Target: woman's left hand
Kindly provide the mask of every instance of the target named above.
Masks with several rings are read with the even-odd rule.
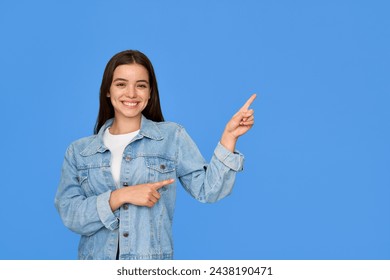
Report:
[[[254,110],[248,108],[256,98],[256,94],[253,94],[246,102],[242,108],[235,114],[227,124],[224,131],[220,141],[223,146],[232,152],[234,152],[235,146],[237,139],[251,129],[254,124]]]

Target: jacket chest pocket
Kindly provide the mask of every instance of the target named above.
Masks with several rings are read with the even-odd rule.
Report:
[[[167,159],[160,157],[146,157],[145,160],[148,171],[149,176],[149,181],[151,182],[155,182],[164,180],[174,178],[176,177],[175,168],[175,161],[168,159]],[[165,190],[165,186],[161,189]]]
[[[88,180],[88,173],[86,170],[82,170],[81,173],[80,171],[77,178],[79,183],[81,187],[85,193],[87,197],[94,195],[93,194],[93,192],[89,185]]]
[[[110,167],[105,165],[98,165],[94,166],[83,166],[79,170],[78,179],[81,186],[86,193],[87,197],[93,195],[98,195],[107,191],[111,189],[110,187],[109,175],[110,177]]]

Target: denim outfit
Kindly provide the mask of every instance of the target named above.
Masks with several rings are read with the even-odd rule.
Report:
[[[162,187],[159,191],[162,198],[151,208],[127,204],[112,212],[109,202],[111,192],[117,189],[111,174],[110,165],[111,152],[104,146],[103,135],[106,128],[112,125],[113,119],[109,119],[100,130],[98,134],[75,141],[67,149],[62,169],[62,174],[55,200],[55,204],[65,225],[73,231],[81,235],[78,259],[115,259],[119,245],[120,259],[173,259],[172,223],[176,196],[176,181],[170,185]],[[160,181],[177,177],[188,193],[201,202],[214,202],[230,194],[234,183],[236,172],[242,170],[244,156],[238,152],[232,153],[218,143],[210,163],[206,163],[195,144],[181,125],[168,122],[154,122],[142,116],[140,132],[126,147],[123,154],[120,179],[121,187],[130,187],[134,185]]]

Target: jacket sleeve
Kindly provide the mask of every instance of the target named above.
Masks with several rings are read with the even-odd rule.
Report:
[[[96,196],[91,196],[87,197],[80,184],[80,180],[78,176],[73,148],[71,145],[66,153],[62,168],[62,173],[58,189],[55,198],[55,205],[65,226],[76,233],[89,236],[93,234],[103,227],[105,227],[111,230],[118,228],[119,224],[118,218],[116,216],[111,210],[109,203],[111,192],[111,190]]]
[[[235,180],[236,173],[243,169],[244,156],[236,150],[233,154],[218,142],[213,155],[209,164],[206,163],[199,150],[196,145],[186,132],[184,128],[180,128],[177,132],[178,133],[177,142],[177,175],[184,188],[196,199],[200,201],[209,203],[217,201],[225,197],[231,193]]]

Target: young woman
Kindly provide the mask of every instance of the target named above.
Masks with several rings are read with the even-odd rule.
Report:
[[[173,259],[172,223],[176,193],[176,177],[190,195],[202,202],[214,202],[228,195],[231,191],[234,183],[236,172],[242,170],[243,155],[234,150],[238,138],[249,130],[254,125],[254,111],[248,108],[257,95],[252,95],[242,108],[237,112],[227,124],[209,165],[206,163],[195,144],[181,125],[164,121],[160,105],[158,87],[152,64],[144,54],[138,51],[128,50],[116,54],[108,63],[105,69],[100,90],[100,107],[95,129],[95,135],[75,141],[67,149],[63,165],[61,179],[55,199],[55,204],[65,225],[73,231],[81,235],[78,259]]]

